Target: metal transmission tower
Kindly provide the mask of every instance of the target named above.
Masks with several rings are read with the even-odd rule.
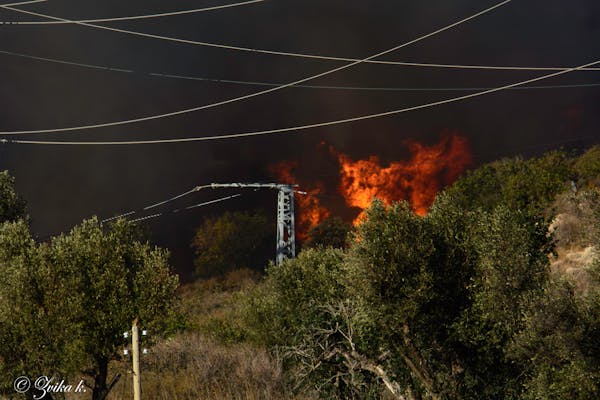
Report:
[[[208,186],[214,188],[263,188],[278,189],[277,218],[277,231],[276,254],[276,263],[279,264],[287,258],[295,258],[295,230],[294,207],[294,193],[298,193],[305,194],[305,192],[300,192],[295,189],[298,185],[272,183],[238,183],[218,184],[214,183]]]
[[[294,208],[294,188],[290,185],[282,185],[279,189],[278,193],[277,214],[277,233],[276,256],[276,263],[279,264],[283,262],[285,258],[295,258],[295,231]]]

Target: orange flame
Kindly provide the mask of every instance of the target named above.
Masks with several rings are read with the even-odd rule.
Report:
[[[376,196],[386,204],[403,199],[409,201],[418,215],[425,215],[442,185],[450,185],[464,169],[472,163],[472,159],[466,138],[453,133],[444,135],[439,143],[429,147],[411,140],[406,142],[412,155],[411,160],[392,162],[386,167],[382,167],[378,157],[372,156],[366,160],[353,161],[350,157],[344,154],[337,154],[340,165],[340,171],[341,183],[339,189],[348,206],[366,209]],[[361,218],[360,214],[355,223]]]
[[[409,160],[392,162],[387,166],[383,166],[378,156],[372,156],[367,159],[354,161],[347,155],[330,148],[330,153],[338,160],[340,183],[338,189],[348,207],[360,208],[361,212],[354,222],[358,223],[374,198],[378,198],[388,205],[395,201],[404,200],[409,201],[416,213],[421,216],[426,214],[436,195],[443,186],[450,185],[473,162],[467,139],[455,133],[444,133],[437,144],[429,146],[408,139],[405,144],[412,155]],[[295,197],[298,211],[297,236],[300,240],[305,239],[309,230],[329,217],[331,213],[321,202],[318,195],[327,192],[324,183],[314,181],[309,184],[303,184],[300,189],[307,192],[306,196],[298,193]],[[283,161],[269,167],[271,172],[280,182],[292,184],[298,183],[295,174],[299,164],[294,161]]]
[[[301,240],[305,239],[309,230],[320,223],[331,215],[330,211],[323,207],[317,195],[324,191],[324,185],[320,182],[316,182],[316,187],[309,189],[303,187],[299,190],[305,191],[307,194],[295,194],[295,202],[298,208],[297,237]],[[270,167],[271,172],[280,182],[292,184],[297,183],[293,173],[298,167],[298,163],[294,161],[282,161]]]

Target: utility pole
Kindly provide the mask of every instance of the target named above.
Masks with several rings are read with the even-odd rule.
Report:
[[[140,341],[140,337],[138,325],[138,318],[135,318],[132,325],[131,334],[131,345],[132,367],[132,371],[127,371],[133,373],[133,384],[134,400],[141,400],[141,379],[140,356],[139,345]],[[126,346],[123,350],[123,355],[128,356],[129,354],[129,350]],[[130,333],[127,331],[122,334],[125,339],[129,339]],[[148,333],[145,329],[141,331],[141,335],[144,339]],[[119,374],[113,381],[109,390],[112,388],[120,376]],[[144,348],[142,352],[144,355],[149,353],[149,349]]]
[[[294,193],[306,194],[307,193],[296,190],[297,185],[273,183],[234,183],[220,184],[215,183],[205,186],[200,186],[195,189],[199,190],[207,187],[214,188],[268,188],[278,190],[277,217],[276,261],[277,264],[281,264],[286,258],[295,258],[295,230],[294,207]]]
[[[133,321],[132,330],[132,352],[133,374],[133,382],[134,400],[141,400],[141,378],[140,373],[139,350],[139,333],[137,324],[138,320],[137,318]]]

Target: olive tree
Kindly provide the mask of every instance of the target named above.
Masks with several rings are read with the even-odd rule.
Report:
[[[80,299],[72,291],[76,285],[77,273],[70,265],[53,265],[48,262],[49,247],[45,245],[38,246],[31,237],[26,223],[22,221],[4,223],[0,225],[0,379],[1,393],[14,395],[13,380],[24,375],[33,378],[41,376],[70,376],[77,371],[84,360],[83,347],[76,321],[71,317],[81,309]]]
[[[118,357],[118,351],[124,344],[123,332],[128,330],[134,318],[139,318],[140,323],[159,334],[172,313],[178,279],[170,270],[167,251],[150,245],[141,239],[134,225],[121,219],[105,227],[95,218],[83,222],[68,233],[54,238],[47,244],[36,244],[31,238],[24,222],[6,223],[0,227],[0,266],[2,270],[0,284],[0,333],[5,344],[0,349],[2,353],[2,368],[8,371],[28,375],[67,376],[79,371],[92,377],[93,399],[102,399],[107,392],[108,363]]]

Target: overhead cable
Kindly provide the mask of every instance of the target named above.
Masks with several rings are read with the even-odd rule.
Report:
[[[86,23],[109,22],[114,22],[134,20],[148,19],[197,13],[241,6],[256,3],[264,2],[266,0],[252,0],[241,2],[209,7],[200,8],[177,11],[133,16],[96,19],[91,19],[72,21],[0,21],[0,25],[45,25],[68,24]],[[20,5],[18,4],[8,4],[4,6]],[[27,2],[27,4],[32,2]]]
[[[95,28],[142,37],[185,44],[224,49],[228,50],[271,55],[321,60],[327,61],[350,62],[359,61],[359,59],[347,57],[341,57],[300,53],[253,48],[200,41],[164,36],[129,30],[120,29],[65,19],[35,12],[7,7],[10,5],[0,6],[14,11],[50,19],[59,22],[76,24]],[[384,60],[367,60],[363,63],[370,64],[396,65],[414,67],[442,68],[461,69],[492,70],[545,71],[557,71],[566,69],[566,67],[550,67],[544,66],[540,67],[530,66],[506,66],[484,65],[455,64],[411,62]],[[585,70],[599,70],[600,68],[589,68]]]
[[[0,54],[4,54],[34,60],[92,69],[146,75],[153,77],[187,80],[217,83],[254,86],[266,86],[270,87],[282,85],[284,83],[255,81],[236,80],[228,79],[181,75],[167,73],[143,72],[127,69],[92,64],[80,63],[66,60],[35,56],[27,54],[8,51],[4,50],[0,50]],[[492,89],[492,87],[404,87],[382,86],[367,87],[363,86],[325,85],[304,85],[300,84],[292,88],[329,90],[362,91],[367,91],[418,92],[467,91],[476,91]],[[511,88],[511,90],[529,90],[548,89],[577,88],[596,87],[600,86],[600,82],[595,83],[528,86]]]
[[[7,131],[0,131],[1,135],[12,135],[65,132],[70,131],[78,131],[131,124],[160,119],[176,116],[225,105],[275,92],[293,86],[342,71],[364,62],[398,50],[448,30],[487,13],[511,2],[513,0],[505,0],[484,10],[439,29],[389,49],[376,53],[366,58],[349,63],[293,82],[257,92],[242,96],[221,101],[214,103],[172,112],[137,118],[126,120],[95,124],[60,128],[29,130]],[[82,25],[91,25],[86,23],[79,23]],[[3,6],[5,8],[14,9],[9,7]]]
[[[4,7],[19,6],[24,5],[38,3],[45,2],[48,0],[30,0],[32,1],[19,2],[17,3],[1,4],[0,7]]]
[[[255,191],[266,188],[271,189],[278,189],[282,186],[290,186],[286,184],[270,183],[229,183],[225,184],[219,183],[212,183],[210,184],[197,186],[180,194],[175,195],[169,198],[153,204],[144,207],[138,210],[126,212],[109,218],[104,219],[100,222],[108,222],[115,219],[127,217],[139,213],[158,207],[182,198],[196,192],[206,189],[239,188],[253,188]],[[182,210],[187,210],[199,207],[205,205],[240,196],[240,194],[230,196],[186,207]],[[300,194],[307,194],[305,192],[294,189],[292,192]],[[157,213],[149,217],[156,217],[165,213]],[[171,212],[178,212],[182,209],[176,209]],[[298,185],[290,185],[294,187]]]
[[[156,207],[161,206],[179,199],[206,188],[210,188],[210,185],[205,185],[201,186],[197,186],[187,191],[164,200],[144,207],[138,210],[134,210],[127,212],[108,218],[102,220],[101,222],[107,222],[116,219],[130,216],[134,214],[143,212]]]
[[[240,193],[236,194],[200,203],[189,206],[182,209],[175,209],[168,212],[158,213],[142,217],[135,219],[129,221],[133,223],[144,221],[150,219],[156,218],[162,216],[175,213],[178,213],[185,210],[189,210],[221,202],[242,196]]]
[[[134,219],[128,221],[134,223],[139,222],[169,214],[170,213],[177,213],[181,211],[194,209],[197,208],[239,197],[242,195],[240,194],[235,194],[229,196],[223,197],[208,201],[196,204],[179,209],[174,209],[167,212],[157,213]],[[132,215],[136,213],[136,211],[132,211],[125,213],[109,218],[104,219],[99,222],[104,223],[120,218],[124,218],[128,216]],[[54,235],[47,235],[41,238],[42,240],[48,239]]]
[[[491,89],[461,96],[380,113],[372,114],[349,118],[323,122],[313,124],[266,130],[208,136],[166,139],[121,141],[51,141],[29,140],[16,140],[2,139],[0,142],[11,143],[41,145],[131,145],[154,144],[180,143],[219,140],[259,136],[297,132],[315,128],[332,126],[383,117],[448,104],[497,92],[539,81],[571,72],[584,68],[598,64],[600,60],[584,64],[580,66],[530,79]]]

